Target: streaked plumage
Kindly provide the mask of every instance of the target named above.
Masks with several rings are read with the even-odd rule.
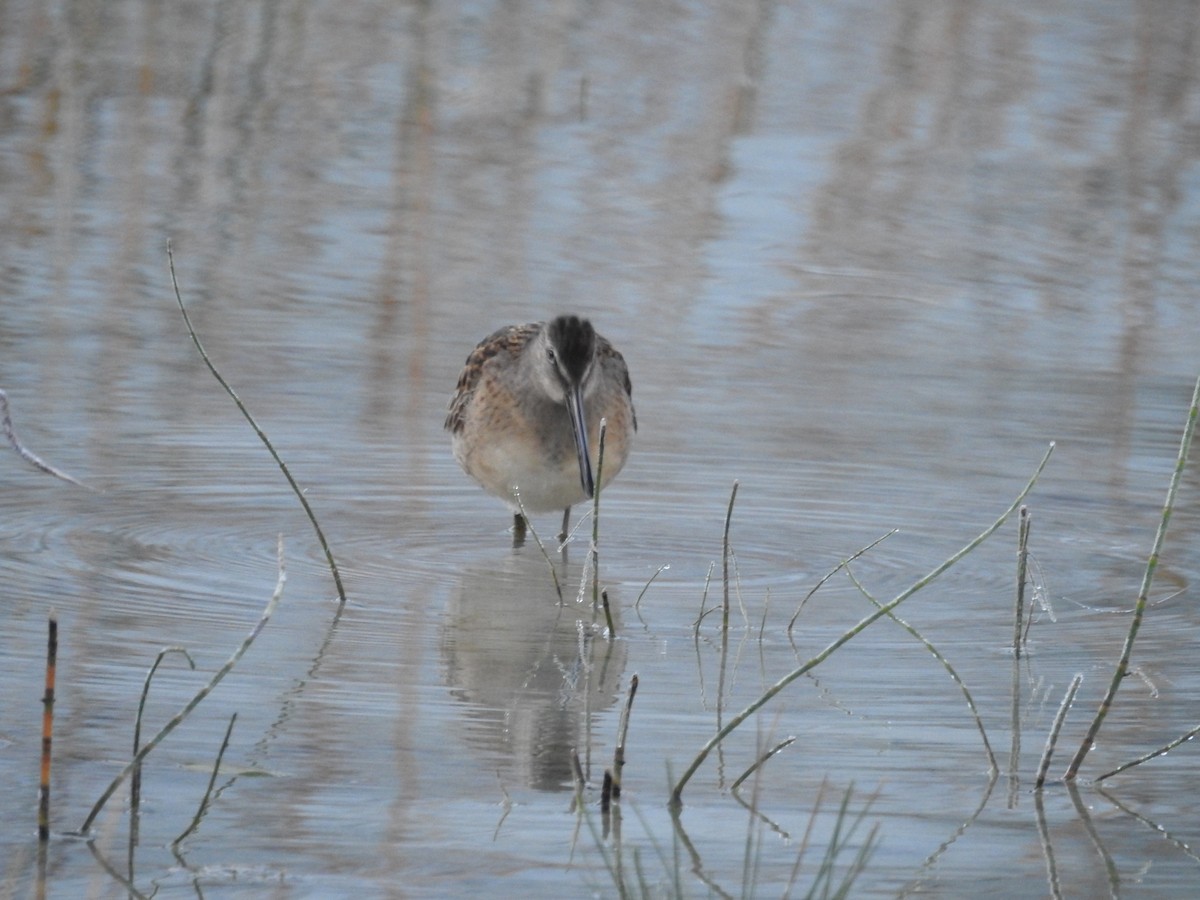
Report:
[[[623,356],[584,319],[561,315],[551,321],[504,327],[480,342],[466,359],[444,426],[451,432],[454,456],[464,470],[487,491],[518,511],[517,494],[526,512],[564,510],[592,496],[600,419],[607,419],[603,480],[605,486],[618,474],[628,458],[636,423],[627,368]],[[575,428],[576,409],[581,412],[587,428]]]

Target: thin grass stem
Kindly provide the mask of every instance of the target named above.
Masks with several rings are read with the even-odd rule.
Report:
[[[899,528],[892,530],[871,542],[840,562],[823,576],[818,581],[802,600],[789,621],[786,631],[790,639],[795,624],[804,607],[812,596],[831,578],[839,571],[886,539],[899,532]]]
[[[87,835],[94,820],[117,789],[130,774],[176,727],[183,722],[203,699],[208,696],[239,661],[266,625],[281,599],[286,578],[283,560],[283,541],[280,535],[278,546],[278,575],[275,588],[259,620],[229,659],[200,691],[147,742],[113,780],[95,803],[79,829],[80,834]]]
[[[1187,459],[1200,408],[1200,377],[1196,382],[1174,469],[1151,551],[1145,570],[1128,632],[1118,661],[1107,689],[1086,734],[1063,776],[1066,781],[1073,780],[1095,741],[1097,735],[1113,703],[1118,690],[1127,673],[1134,643],[1140,627],[1172,512]]]
[[[739,482],[735,479],[732,489],[726,512],[724,524],[722,552],[723,582],[723,603],[722,628],[727,630],[729,626],[730,602],[730,584],[729,571],[730,549],[730,534],[732,514],[739,486]]]
[[[501,804],[504,811],[497,823],[493,833],[493,843],[497,840],[499,833],[504,822],[510,814],[514,805],[513,801],[502,780],[499,770],[497,770],[496,774],[498,785],[504,798]]]
[[[1031,515],[1027,506],[1023,505],[1020,510],[1018,534],[1017,577],[1014,622],[1013,653],[1015,658],[1020,659],[1023,640],[1023,622],[1028,563],[1028,544],[1031,522]]]
[[[1028,625],[1023,625],[1025,609],[1025,591],[1028,580],[1028,543],[1031,521],[1027,504],[1021,506],[1018,530],[1017,579],[1014,619],[1011,680],[1010,690],[1011,696],[1010,721],[1011,725],[1011,737],[1008,772],[1009,776],[1008,806],[1015,809],[1019,780],[1021,741],[1020,714],[1021,693],[1020,688],[1020,663],[1022,648],[1028,636]],[[1033,615],[1031,607],[1028,618],[1031,624]]]
[[[992,749],[980,714],[969,690],[955,669],[946,657],[912,625],[892,612],[887,612],[888,617],[905,630],[918,641],[940,662],[962,693],[980,734],[989,763],[989,775],[999,771],[995,755]],[[873,596],[857,578],[848,565],[845,573],[863,596],[877,608],[881,608],[882,604]]]
[[[271,455],[300,503],[314,530],[324,553],[336,587],[340,604],[344,606],[347,599],[337,564],[316,516],[303,492],[268,437],[251,414],[241,399],[217,369],[205,350],[192,324],[182,299],[176,276],[171,243],[167,241],[167,251],[171,280],[177,302],[189,334],[204,363],[237,407]]]
[[[854,787],[852,782],[844,793],[834,825],[834,830],[826,846],[825,853],[808,894],[809,897],[835,897],[840,898],[848,896],[855,881],[862,872],[878,844],[878,822],[872,827],[855,857],[842,875],[840,882],[835,886],[833,881],[838,859],[855,835],[878,795],[873,795],[851,821],[847,822],[849,815],[849,806]]]
[[[607,424],[606,419],[602,418],[599,425],[596,478],[594,484],[591,551],[592,571],[593,577],[592,591],[593,613],[599,609],[599,521],[600,501],[603,478],[603,466]]]
[[[732,783],[730,791],[736,793],[739,787],[747,778],[753,774],[766,762],[775,755],[796,741],[796,736],[789,736],[765,752]]]
[[[1197,726],[1162,747],[1120,766],[1095,778],[1092,783],[1098,784],[1104,780],[1157,757],[1164,755],[1182,744],[1188,742],[1200,734],[1200,726]]]
[[[573,802],[574,811],[582,815],[584,806],[583,800],[586,783],[580,758],[577,748],[572,748],[571,753],[571,762],[574,781],[575,792]]]
[[[144,711],[153,677],[168,653],[179,653],[185,658],[191,670],[195,671],[195,664],[187,649],[177,646],[170,646],[159,651],[144,681],[135,718],[132,746],[132,754],[135,758],[140,750],[141,734]],[[130,808],[135,811],[140,807],[141,769],[140,764],[132,770],[130,780]]]
[[[709,611],[705,609],[713,571],[715,567],[715,562],[710,562],[707,572],[702,593],[700,612],[697,618],[693,624],[694,635],[697,640],[699,639],[699,628],[702,621]]]
[[[786,675],[743,710],[728,721],[701,749],[673,789],[669,805],[674,808],[682,806],[682,790],[713,749],[746,720],[796,679],[822,663],[840,647],[861,633],[870,625],[894,609],[911,596],[925,587],[971,552],[1004,524],[1026,498],[1050,459],[1054,446],[1052,442],[1032,476],[1013,502],[997,519],[974,539],[892,600],[846,631],[823,650]]]
[[[65,472],[50,465],[26,448],[17,437],[11,419],[8,398],[5,391],[0,390],[0,425],[9,444],[20,457],[34,467],[45,473],[88,490],[94,489]]]
[[[758,642],[761,650],[763,645],[765,633],[765,627],[768,619],[771,597],[770,588],[768,587],[765,593],[763,609],[762,615],[760,619],[760,625],[758,635]]]
[[[794,887],[812,838],[812,834],[823,802],[825,793],[828,788],[828,779],[823,777],[803,835],[790,873],[786,889],[783,895],[783,900],[789,900],[792,888]]]
[[[514,496],[520,510],[520,515],[549,568],[560,606],[564,603],[564,599],[561,584],[558,577],[557,570],[546,549],[524,508],[519,491],[515,491]]]
[[[650,586],[659,576],[663,571],[670,568],[669,564],[664,564],[659,567],[642,588],[637,597],[633,606],[635,613],[639,611],[641,601],[647,592]]]
[[[610,640],[616,637],[616,630],[612,615],[607,589],[601,590],[601,603],[605,618],[608,635],[608,639]]]
[[[623,771],[625,763],[625,751],[632,706],[639,684],[638,674],[634,673],[631,678],[627,698],[620,717],[618,731],[618,738],[614,754],[614,759],[612,771],[613,783],[613,798],[619,800],[621,795]]]
[[[198,828],[201,821],[209,808],[215,783],[218,776],[222,760],[230,741],[231,734],[237,718],[236,711],[231,717],[218,752],[207,786],[196,813],[191,822],[171,843],[174,848]]]
[[[613,776],[611,770],[605,769],[603,776],[601,789],[600,806],[601,813],[606,816],[610,813],[612,796],[613,780]]]
[[[1077,673],[1073,678],[1053,721],[1042,756],[1035,782],[1035,789],[1041,789],[1044,785],[1058,737],[1062,726],[1083,678],[1082,674]]]

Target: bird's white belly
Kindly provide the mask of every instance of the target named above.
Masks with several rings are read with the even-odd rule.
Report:
[[[505,501],[517,512],[522,505],[529,512],[559,511],[585,500],[577,457],[574,453],[561,454],[551,461],[534,451],[526,441],[492,440],[485,446],[472,447],[468,455],[462,442],[455,440],[454,452],[460,463],[485,490]]]

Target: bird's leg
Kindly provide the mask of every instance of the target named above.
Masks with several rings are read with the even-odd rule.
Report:
[[[514,513],[514,517],[512,530],[513,538],[513,547],[516,548],[523,546],[525,540],[527,524],[523,514],[519,513]]]
[[[560,547],[565,548],[565,544],[568,534],[568,530],[570,522],[570,507],[568,506],[564,511],[560,534],[558,536]]]

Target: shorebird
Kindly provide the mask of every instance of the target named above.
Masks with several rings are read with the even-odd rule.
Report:
[[[525,522],[521,513],[563,509],[562,540],[566,537],[571,505],[594,497],[600,420],[607,420],[601,487],[608,484],[625,465],[637,425],[628,370],[622,355],[584,319],[564,314],[550,321],[504,327],[481,341],[467,357],[444,426],[451,432],[453,453],[463,470],[488,492],[506,502],[514,512],[514,544],[523,540]]]

